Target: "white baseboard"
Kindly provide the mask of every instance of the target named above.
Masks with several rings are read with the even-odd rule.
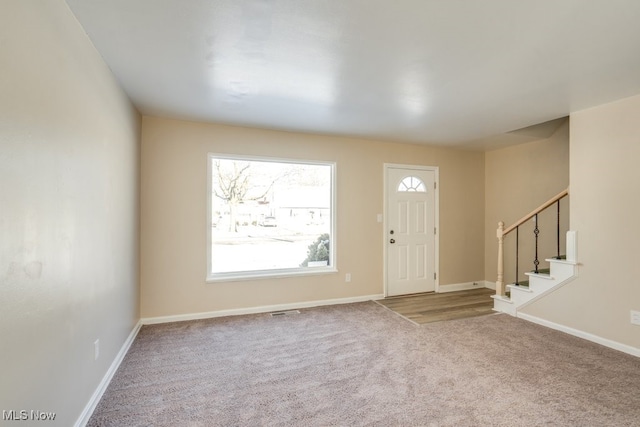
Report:
[[[480,282],[481,283],[485,286],[484,287],[489,289],[496,290],[496,283],[491,281],[485,281],[487,280]]]
[[[142,325],[142,321],[138,321],[122,346],[111,365],[105,374],[97,388],[74,425],[76,427],[82,427],[86,425],[91,417],[98,403],[102,397],[114,375],[124,358],[136,337]]]
[[[145,325],[174,322],[220,317],[241,315],[272,312],[330,305],[353,303],[373,300],[384,299],[384,294],[382,294],[333,299],[283,304],[245,308],[185,314],[145,318],[141,319],[141,323]]]
[[[518,312],[517,317],[531,322],[581,338],[634,356],[640,357],[640,348],[634,347],[611,340],[586,332],[562,325],[524,313]]]
[[[486,287],[484,281],[478,281],[474,282],[469,282],[454,284],[440,285],[438,288],[438,293],[442,293],[459,291],[466,290],[477,289]]]

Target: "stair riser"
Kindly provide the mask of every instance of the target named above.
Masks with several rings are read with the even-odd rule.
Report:
[[[513,316],[516,314],[515,305],[512,303],[507,302],[499,300],[494,300],[494,310],[500,312],[509,314]]]
[[[536,295],[532,292],[529,292],[516,289],[512,288],[511,295],[511,300],[515,306],[516,307],[517,307],[522,304],[523,304],[533,298]]]
[[[564,263],[560,262],[555,262],[551,261],[551,276],[561,281],[572,276],[574,273],[574,265]]]
[[[544,293],[553,288],[556,284],[558,280],[549,280],[540,279],[536,280],[530,280],[530,289],[536,294]]]

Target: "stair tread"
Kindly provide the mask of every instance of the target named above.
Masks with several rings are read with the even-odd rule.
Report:
[[[508,285],[508,288],[511,289],[515,289],[519,291],[524,292],[530,293],[533,292],[528,286],[520,286],[513,284],[512,285]]]
[[[549,274],[550,272],[550,268],[545,268],[543,269],[538,269],[537,273],[535,272],[537,271],[533,270],[529,273],[543,274]]]
[[[512,283],[511,285],[522,287],[529,287],[529,280],[523,280],[525,281],[520,281],[516,283]]]
[[[491,295],[491,298],[502,301],[508,303],[512,303],[511,299],[506,295],[505,296],[495,295]]]
[[[545,261],[550,262],[562,264],[572,265],[576,265],[578,264],[576,261],[563,259],[548,258],[550,259],[545,259]]]
[[[532,272],[530,273],[525,273],[527,276],[532,277],[538,277],[544,279],[553,279],[555,278],[548,273],[536,273]]]

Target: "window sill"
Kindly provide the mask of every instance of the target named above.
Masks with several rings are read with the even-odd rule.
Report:
[[[294,277],[322,275],[339,273],[335,267],[316,267],[314,268],[295,269],[287,270],[282,270],[243,272],[209,274],[206,279],[206,283],[214,283],[263,279],[268,279]]]

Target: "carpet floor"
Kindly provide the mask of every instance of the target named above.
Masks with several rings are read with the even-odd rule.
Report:
[[[494,315],[416,326],[374,302],[303,309],[299,314],[275,317],[262,314],[143,326],[87,425],[92,426],[520,426],[640,426],[640,359],[569,335],[505,315]]]

